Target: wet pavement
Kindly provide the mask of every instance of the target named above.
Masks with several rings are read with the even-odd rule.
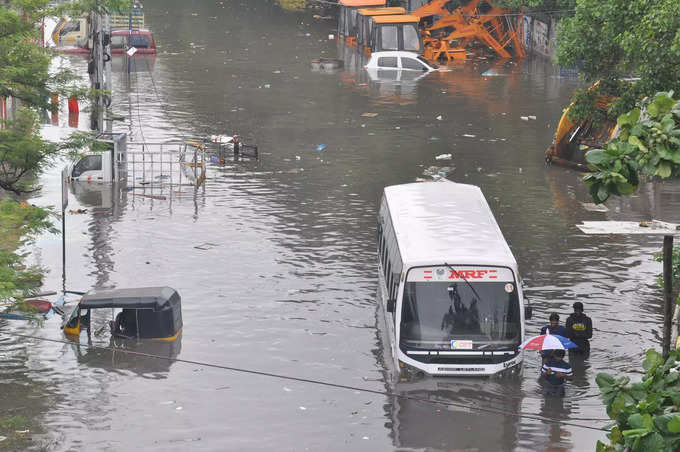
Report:
[[[572,425],[604,426],[606,417],[594,380],[599,371],[637,376],[644,351],[661,341],[662,295],[654,280],[662,267],[650,257],[662,244],[654,238],[585,236],[574,225],[584,220],[655,218],[680,222],[680,184],[645,184],[636,196],[611,201],[606,212],[593,211],[580,173],[544,165],[543,156],[576,81],[559,77],[559,71],[541,59],[507,63],[476,59],[415,80],[372,80],[361,70],[361,62],[328,38],[336,22],[313,19],[314,12],[289,13],[265,1],[228,1],[193,5],[175,0],[146,0],[145,13],[160,50],[156,58],[135,58],[129,79],[120,60],[114,59],[113,108],[120,117],[113,130],[130,133],[134,142],[183,140],[237,132],[260,149],[262,160],[209,164],[206,185],[198,190],[185,186],[159,192],[166,200],[139,196],[144,191],[101,187],[73,187],[68,209],[89,209],[84,215],[67,215],[67,289],[84,291],[94,287],[173,286],[182,296],[184,331],[178,344],[147,351],[164,356],[379,391],[386,390],[376,316],[377,266],[375,251],[375,210],[383,187],[440,174],[482,188],[517,259],[535,312],[527,333],[536,335],[553,310],[566,317],[574,300],[582,301],[596,328],[590,360],[577,366],[565,399],[544,398],[537,381],[539,358],[528,352],[522,374],[518,379],[430,379],[389,388],[409,397],[404,399],[235,371],[109,352],[80,346],[1,337],[0,395],[16,390],[16,397],[0,396],[0,415],[13,411],[39,420],[47,435],[35,439],[50,450],[396,450],[591,450],[604,433]],[[60,236],[41,237],[32,253],[34,261],[48,268],[44,289],[62,288]],[[0,322],[1,330],[62,340],[58,319],[49,319],[41,329]],[[60,203],[58,166],[43,177],[44,190],[30,202],[43,205]],[[312,72],[312,57],[345,57],[346,68],[333,72]],[[85,74],[87,60],[73,55],[64,62]],[[90,338],[93,344],[110,346],[107,334]],[[565,420],[562,424],[547,423],[530,416]],[[434,159],[451,152],[451,161]],[[482,413],[459,405],[487,409]]]

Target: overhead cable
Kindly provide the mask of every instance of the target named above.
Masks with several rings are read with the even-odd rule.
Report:
[[[211,363],[163,356],[130,350],[86,344],[79,344],[80,346],[91,349],[115,352],[175,362],[190,364],[242,373],[305,383],[378,395],[403,400],[408,400],[469,410],[519,418],[536,420],[547,423],[570,426],[578,428],[600,431],[610,431],[605,428],[571,422],[537,415],[514,412],[498,409],[441,400],[434,400],[386,391],[377,390],[307,378],[296,377],[268,372]],[[72,341],[60,340],[0,331],[0,334],[28,339],[35,339],[41,341],[73,345]],[[582,421],[610,421],[607,419],[587,419],[583,418]]]

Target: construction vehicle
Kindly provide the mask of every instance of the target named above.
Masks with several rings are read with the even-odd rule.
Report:
[[[369,19],[371,31],[369,46],[371,52],[396,51],[402,51],[415,52],[419,54],[423,53],[424,47],[423,41],[418,30],[418,24],[420,20],[417,16],[409,15],[383,15],[379,16],[373,16]]]
[[[405,8],[401,7],[387,7],[383,8],[364,8],[357,10],[357,25],[355,31],[357,36],[355,36],[357,48],[364,51],[366,54],[370,53],[370,40],[372,24],[370,18],[374,16],[389,15],[399,15],[406,14]]]
[[[338,2],[339,10],[337,35],[339,40],[345,40],[348,44],[352,45],[356,44],[357,11],[362,8],[377,7],[385,6],[387,0],[339,0]]]
[[[449,60],[466,60],[466,47],[474,41],[480,42],[491,49],[502,58],[511,58],[513,55],[520,58],[525,55],[520,41],[521,16],[511,17],[507,15],[509,11],[494,7],[486,0],[434,0],[409,14],[419,17],[421,30],[425,47],[424,55],[427,59],[434,60],[444,59]]]
[[[564,112],[559,122],[553,142],[546,152],[545,157],[547,163],[553,163],[583,171],[587,169],[585,155],[589,150],[604,148],[605,144],[616,136],[619,131],[616,120],[610,119],[574,121],[569,118],[569,113],[574,104],[572,103]],[[597,95],[594,100],[596,108],[602,111],[608,110],[617,99],[617,97],[604,95]],[[590,87],[589,92],[598,88],[599,81]]]

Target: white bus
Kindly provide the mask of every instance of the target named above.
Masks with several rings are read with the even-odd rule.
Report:
[[[386,340],[390,349],[384,354],[387,365],[402,370],[418,370],[434,376],[491,375],[521,364],[522,355],[518,348],[524,337],[524,320],[532,315],[530,306],[525,307],[517,264],[479,187],[446,181],[424,182],[385,187],[379,210],[377,229],[380,289],[379,293]]]

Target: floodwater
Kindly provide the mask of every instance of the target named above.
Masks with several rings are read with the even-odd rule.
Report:
[[[173,286],[182,296],[184,327],[180,343],[138,350],[194,362],[189,364],[87,348],[84,334],[79,345],[0,336],[0,415],[15,414],[32,418],[40,429],[26,448],[54,450],[386,450],[592,450],[605,433],[583,427],[604,427],[606,415],[594,379],[600,371],[637,378],[644,351],[660,343],[663,296],[654,279],[662,268],[650,256],[662,246],[658,238],[585,236],[574,225],[584,220],[655,218],[680,222],[680,185],[645,184],[635,196],[610,202],[606,212],[593,211],[579,173],[545,165],[542,157],[575,84],[542,59],[502,63],[478,58],[417,80],[371,80],[330,37],[336,22],[312,18],[316,12],[288,13],[268,1],[182,2],[178,0],[146,0],[145,13],[160,48],[157,58],[135,58],[129,78],[114,57],[113,109],[120,117],[113,130],[130,133],[133,142],[183,140],[236,132],[260,149],[262,160],[209,164],[206,185],[198,190],[188,186],[157,189],[166,199],[145,197],[143,184],[121,190],[82,186],[71,189],[69,209],[87,209],[86,214],[66,214],[66,288],[83,291],[94,287]],[[539,391],[537,356],[528,352],[520,379],[432,379],[386,388],[376,316],[377,268],[375,249],[376,206],[384,185],[410,182],[442,172],[452,180],[481,186],[516,257],[535,312],[527,333],[536,334],[553,310],[566,318],[574,301],[582,301],[596,328],[589,361],[575,365],[576,377],[564,399],[544,398]],[[45,290],[62,289],[61,237],[47,234],[32,247],[34,261],[48,269]],[[0,323],[1,332],[64,340],[55,317],[40,327]],[[44,190],[30,201],[41,205],[60,204],[59,167],[43,177]],[[393,389],[407,399],[237,371],[233,368],[380,391]],[[337,72],[312,72],[312,57],[346,57],[347,67]],[[85,74],[87,60],[73,55],[64,62]],[[110,346],[107,333],[90,337],[94,345]],[[451,162],[434,159],[445,152],[453,155]],[[198,361],[228,367],[232,370],[197,365]]]

